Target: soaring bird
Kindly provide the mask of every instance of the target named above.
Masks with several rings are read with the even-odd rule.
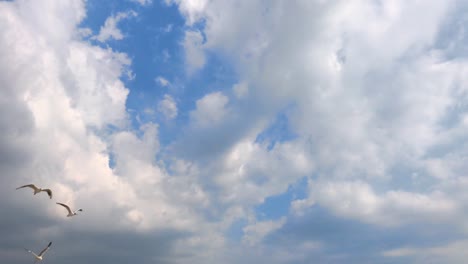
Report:
[[[39,188],[33,184],[29,184],[27,185],[21,186],[17,188],[16,189],[16,190],[27,187],[32,188],[34,191],[34,195],[36,195],[38,193],[43,192],[47,192],[47,193],[51,200],[52,198],[52,191],[49,189],[45,189]]]
[[[79,209],[72,212],[69,206],[66,205],[62,203],[58,203],[57,201],[57,204],[62,206],[66,208],[68,212],[68,213],[67,217],[71,217],[77,215],[77,212],[80,211],[80,212],[84,210],[80,209]]]
[[[30,250],[25,248],[25,250],[33,255],[34,255],[35,258],[35,262],[33,263],[38,263],[36,262],[41,261],[43,260],[43,256],[50,247],[52,243],[53,242],[50,242],[47,247],[42,250],[39,254],[40,255],[36,255],[33,251]]]

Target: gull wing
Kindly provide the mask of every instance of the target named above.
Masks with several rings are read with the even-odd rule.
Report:
[[[60,205],[66,208],[69,213],[72,214],[72,212],[70,208],[68,208],[70,207],[62,203],[58,203],[58,201],[56,204]]]
[[[26,251],[30,253],[36,257],[38,257],[38,255],[37,255],[32,251],[28,249],[24,248]]]
[[[26,185],[21,186],[17,188],[16,189],[16,190],[27,187],[34,189],[36,192],[39,188],[37,187],[33,184],[28,184]]]
[[[42,250],[39,255],[39,256],[43,256],[45,253],[50,247],[52,243],[53,242],[50,242],[47,247]]]
[[[52,198],[52,191],[49,189],[43,189],[42,191],[48,192],[47,193],[51,200]]]

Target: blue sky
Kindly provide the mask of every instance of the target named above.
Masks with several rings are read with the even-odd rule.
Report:
[[[119,0],[17,0],[0,2],[0,90],[0,172],[3,189],[0,193],[0,258],[14,264],[32,260],[23,247],[38,251],[50,241],[54,243],[44,258],[49,263],[248,263],[466,263],[468,206],[467,187],[468,67],[466,44],[467,4],[460,0],[436,1],[327,1]],[[31,182],[53,190],[53,199],[14,188]],[[54,202],[62,202],[85,211],[70,219]]]

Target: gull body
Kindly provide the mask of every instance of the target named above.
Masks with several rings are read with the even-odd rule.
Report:
[[[28,187],[32,189],[33,189],[34,193],[32,194],[36,195],[38,193],[42,192],[46,192],[51,200],[52,198],[52,191],[49,189],[43,189],[38,187],[33,184],[28,184],[19,187],[15,189],[17,190],[23,188]]]
[[[79,211],[81,212],[84,210],[80,209],[77,210],[73,211],[72,211],[68,205],[62,203],[58,203],[57,201],[57,204],[62,206],[67,209],[68,213],[67,217],[71,217],[77,215],[78,210]]]
[[[48,246],[41,251],[38,255],[36,254],[32,251],[28,249],[25,249],[26,251],[30,253],[35,257],[35,262],[33,263],[36,263],[43,260],[43,257],[44,255],[50,247],[52,243],[53,242],[49,242]]]

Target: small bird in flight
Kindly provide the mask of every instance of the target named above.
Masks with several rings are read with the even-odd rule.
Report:
[[[62,206],[66,208],[68,212],[68,213],[67,217],[71,217],[77,215],[77,213],[78,211],[82,212],[84,210],[80,209],[79,209],[75,211],[72,212],[69,206],[66,205],[62,203],[58,203],[57,201],[57,204]]]
[[[34,255],[35,259],[35,262],[33,263],[36,263],[43,260],[43,256],[50,247],[52,243],[53,242],[50,242],[47,247],[42,250],[39,254],[40,255],[37,255],[32,251],[28,249],[25,248],[25,250],[33,255]]]
[[[52,191],[49,189],[45,189],[39,188],[33,184],[29,184],[27,185],[21,186],[17,188],[16,189],[16,190],[27,187],[32,188],[34,191],[34,195],[36,195],[38,193],[42,192],[46,192],[50,198],[51,200],[52,198]]]

